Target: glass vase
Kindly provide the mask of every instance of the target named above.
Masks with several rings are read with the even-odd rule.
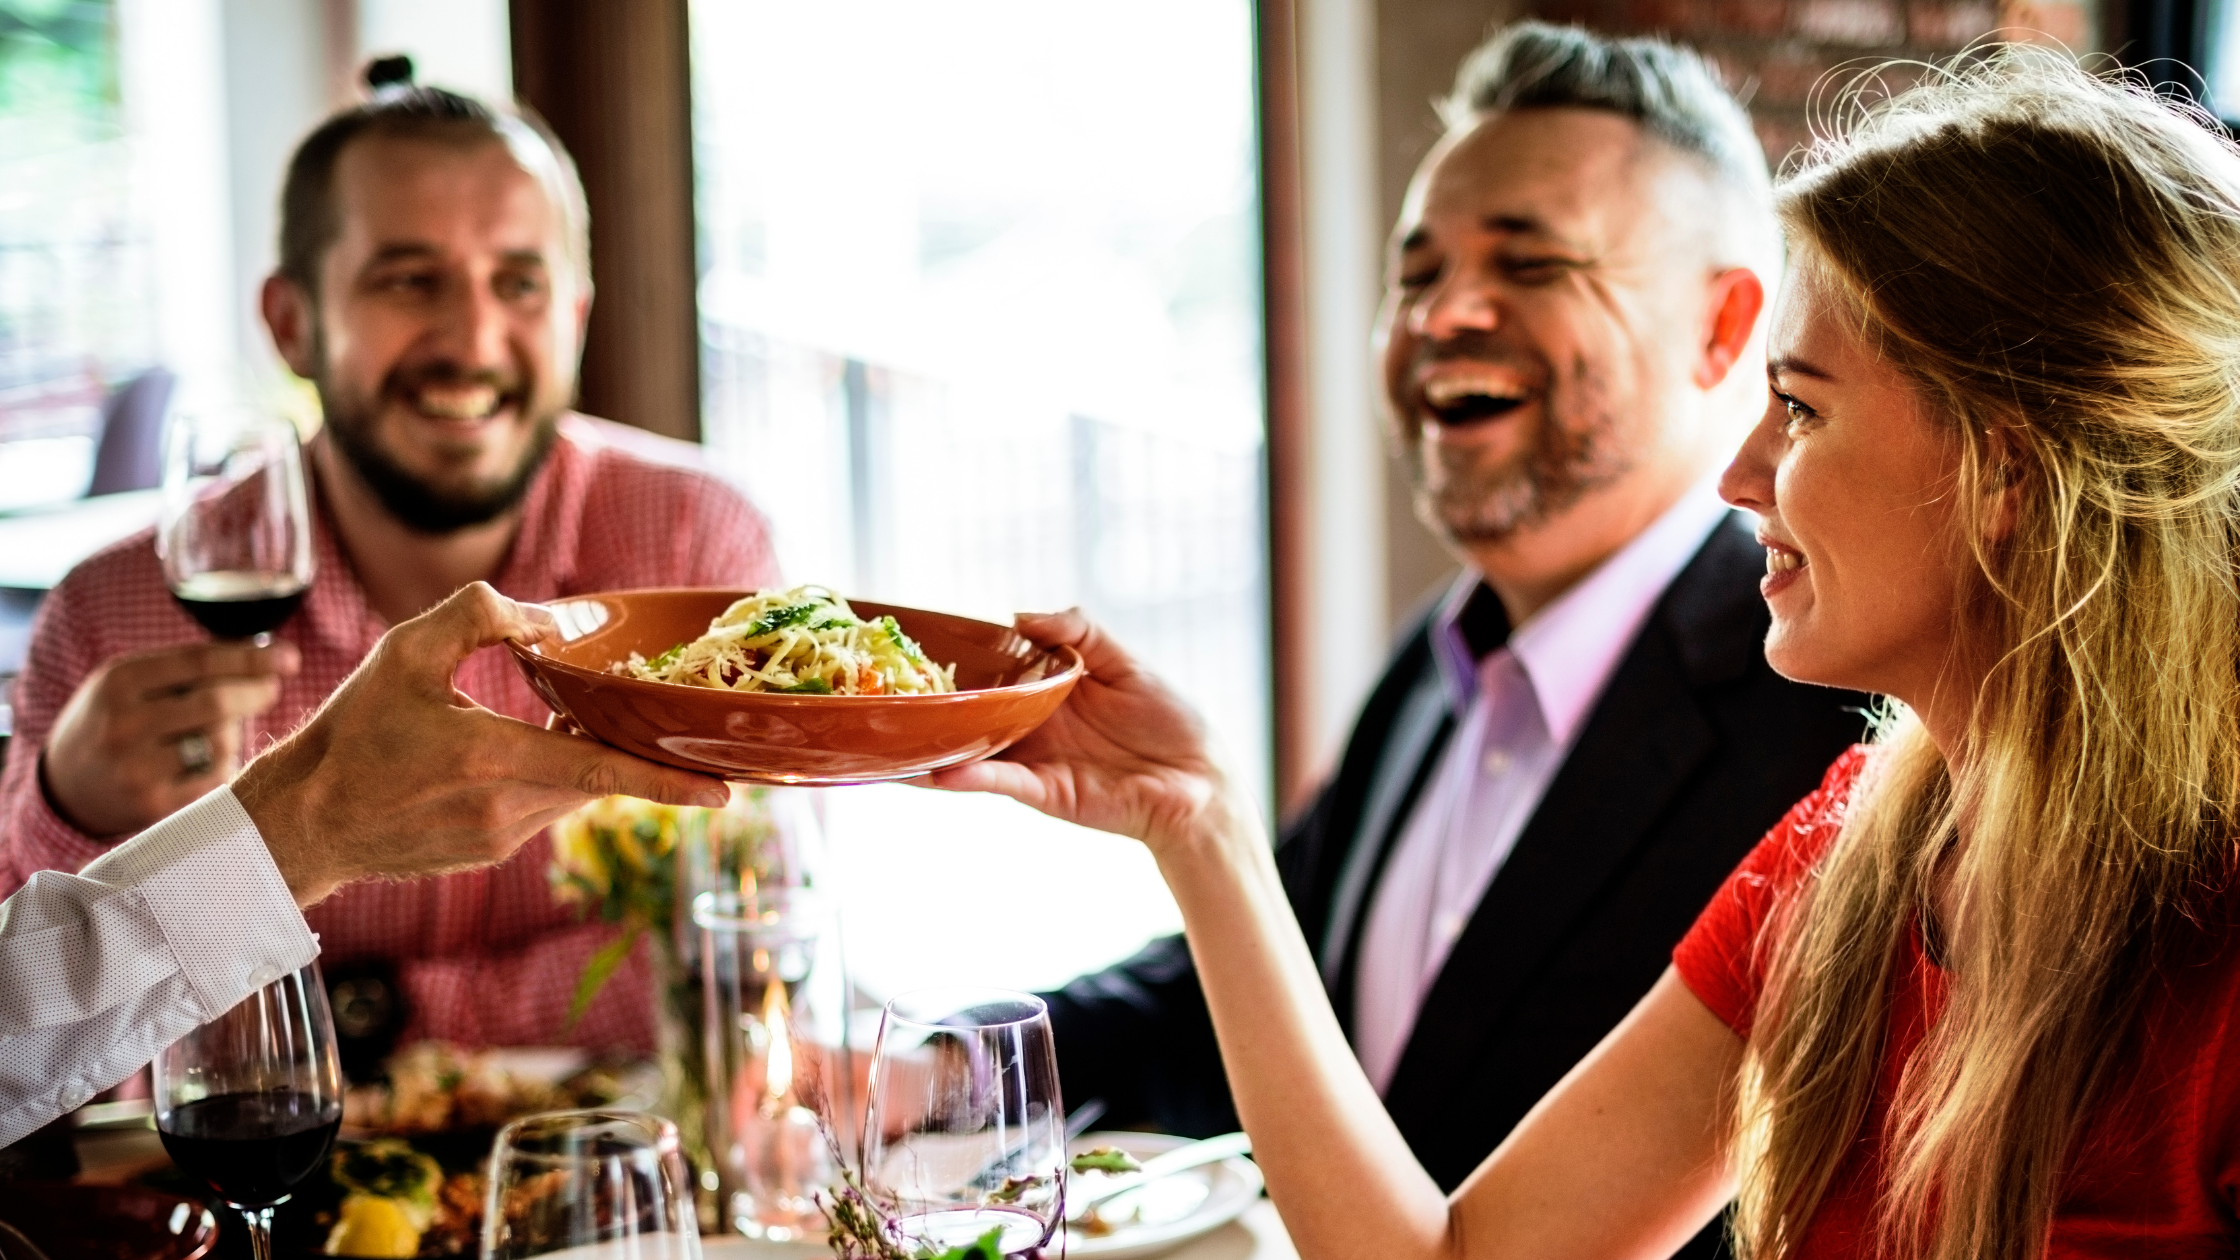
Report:
[[[715,1166],[706,1138],[707,1126],[708,1078],[703,1008],[696,960],[685,955],[675,933],[654,933],[651,953],[656,1058],[659,1069],[659,1095],[653,1110],[676,1124],[684,1155],[692,1173],[698,1213],[704,1226],[713,1223],[717,1206]]]
[[[754,905],[797,892],[813,896],[823,843],[816,797],[813,790],[734,785],[732,803],[723,810],[681,810],[677,848],[674,910],[669,932],[658,934],[653,956],[656,1042],[662,1089],[657,1111],[675,1121],[693,1170],[703,1226],[714,1230],[728,1219],[724,1151],[729,1131],[712,1099],[724,1099],[722,1061],[724,1032],[704,992],[710,937],[694,918],[694,902],[716,897],[728,905]]]
[[[818,1198],[834,1188],[854,1130],[854,1074],[845,1034],[850,998],[834,905],[812,887],[763,888],[750,898],[729,892],[704,892],[695,901],[695,919],[702,932],[702,982],[709,1068],[708,1141],[716,1159],[720,1220],[733,1231],[772,1242],[815,1241],[826,1231]]]

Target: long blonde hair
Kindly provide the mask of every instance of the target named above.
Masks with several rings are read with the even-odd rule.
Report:
[[[2124,1066],[2155,974],[2219,906],[2233,866],[2240,787],[2240,227],[2240,153],[2181,108],[2038,49],[1989,49],[1858,115],[1842,137],[1821,141],[1779,196],[1790,239],[1836,276],[1867,336],[1924,394],[1958,440],[1957,519],[1982,524],[2005,502],[2012,528],[1973,531],[1975,590],[1959,611],[1965,641],[1991,665],[1954,775],[1912,714],[1893,708],[1836,843],[1766,933],[1768,984],[1748,1044],[1733,1120],[1741,1191],[1732,1228],[1754,1260],[1792,1256],[1842,1162],[1857,1153],[1877,1085],[1897,968],[1916,923],[1929,927],[1949,977],[1949,1005],[1903,1071],[1884,1139],[1880,1239],[1890,1254],[1944,1260],[2040,1256],[2084,1117]]]

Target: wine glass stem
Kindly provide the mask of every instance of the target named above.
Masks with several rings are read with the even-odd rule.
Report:
[[[260,1208],[241,1208],[251,1241],[251,1249],[254,1260],[272,1260],[270,1233],[274,1208],[268,1206]]]

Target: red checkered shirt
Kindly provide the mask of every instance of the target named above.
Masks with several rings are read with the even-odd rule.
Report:
[[[496,868],[412,882],[362,882],[306,912],[329,965],[372,957],[395,961],[412,1014],[405,1038],[437,1037],[469,1044],[572,1044],[643,1051],[651,1049],[650,975],[644,949],[615,975],[575,1029],[566,1028],[565,1013],[585,961],[616,929],[580,920],[575,910],[555,904],[548,878],[549,842],[541,835]],[[600,590],[669,585],[764,587],[777,584],[778,570],[764,518],[734,490],[692,466],[694,448],[586,417],[570,416],[523,504],[519,532],[492,585],[509,597],[536,602]],[[96,840],[57,817],[38,782],[37,755],[60,709],[91,669],[114,656],[203,639],[207,635],[170,598],[148,531],[113,545],[74,568],[42,604],[15,699],[15,735],[0,782],[0,896],[13,891],[39,869],[80,870],[123,837]],[[284,682],[276,705],[248,723],[248,749],[265,747],[304,721],[362,659],[385,629],[322,515],[317,530],[319,572],[302,607],[278,633],[301,649],[302,669]],[[457,674],[460,690],[496,712],[541,724],[548,713],[502,648],[469,657]]]

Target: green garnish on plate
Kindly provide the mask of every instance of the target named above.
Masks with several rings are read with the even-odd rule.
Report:
[[[1117,1147],[1105,1146],[1083,1152],[1072,1157],[1070,1167],[1075,1173],[1097,1172],[1120,1174],[1140,1171],[1142,1165],[1129,1153]]]
[[[972,1243],[935,1253],[925,1253],[921,1260],[1005,1260],[1000,1249],[1002,1229],[992,1229]]]

